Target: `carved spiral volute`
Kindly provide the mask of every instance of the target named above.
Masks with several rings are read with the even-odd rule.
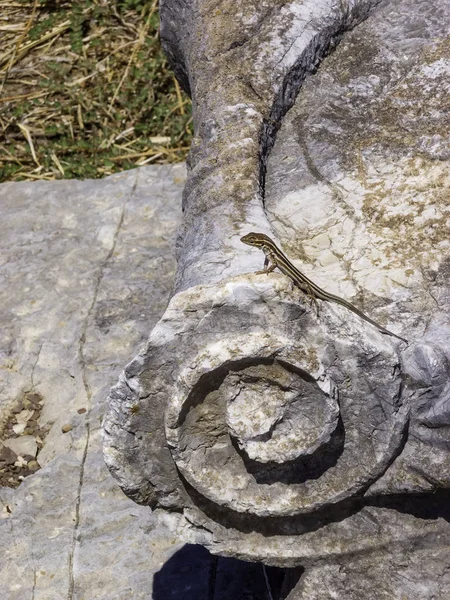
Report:
[[[400,379],[394,374],[387,378],[385,360],[381,354],[373,352],[370,373],[359,364],[357,357],[345,361],[345,371],[335,366],[336,348],[319,349],[302,343],[295,344],[282,336],[259,332],[212,342],[201,350],[196,357],[181,369],[166,415],[166,438],[175,463],[187,486],[218,508],[255,517],[286,517],[310,513],[362,493],[385,472],[400,445],[408,414],[400,400]]]

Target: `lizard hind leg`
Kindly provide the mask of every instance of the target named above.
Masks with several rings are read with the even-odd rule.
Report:
[[[315,313],[318,318],[319,315],[319,306],[317,302],[317,299],[311,287],[308,284],[306,294],[309,299],[310,303],[310,306]]]
[[[299,289],[301,293],[305,298],[306,301],[309,301],[310,306],[317,316],[319,316],[319,308],[316,297],[311,287],[305,283],[304,285],[300,286],[297,284],[293,284]]]

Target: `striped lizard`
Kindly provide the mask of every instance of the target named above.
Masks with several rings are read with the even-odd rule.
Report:
[[[349,302],[335,295],[325,291],[313,282],[294,266],[286,256],[276,245],[271,238],[264,234],[251,232],[241,238],[241,242],[262,249],[265,255],[264,268],[256,273],[265,273],[270,274],[277,266],[281,272],[287,276],[306,294],[311,298],[311,302],[316,304],[316,299],[337,303],[351,311],[372,325],[378,328],[381,333],[392,336],[408,344],[407,340],[395,334],[377,323]]]

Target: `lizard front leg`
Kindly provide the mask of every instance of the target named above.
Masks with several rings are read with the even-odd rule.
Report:
[[[263,270],[258,270],[260,271],[255,272],[255,274],[268,274],[272,272],[276,267],[276,263],[274,263],[269,266],[270,260],[268,256],[265,256],[264,265]]]
[[[275,257],[268,253],[269,254],[265,254],[264,259],[264,267],[262,271],[256,271],[256,275],[261,275],[262,273],[266,273],[266,276],[267,275],[277,268],[277,263],[275,259]],[[272,263],[270,266],[268,265]]]

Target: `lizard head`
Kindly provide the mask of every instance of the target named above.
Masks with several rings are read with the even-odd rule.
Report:
[[[241,238],[241,242],[242,242],[248,245],[255,246],[259,248],[263,248],[274,243],[272,241],[269,237],[262,233],[251,232],[247,234]]]

